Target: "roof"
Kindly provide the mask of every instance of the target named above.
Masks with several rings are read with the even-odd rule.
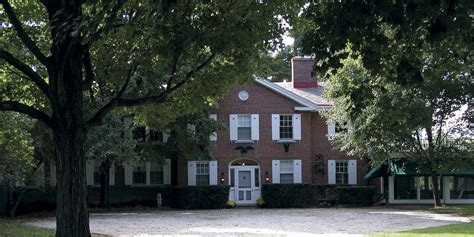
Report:
[[[319,83],[319,86],[316,88],[293,88],[292,83],[290,82],[286,82],[274,83],[264,79],[257,78],[255,80],[257,83],[294,101],[301,105],[301,107],[295,107],[295,110],[300,111],[320,111],[326,109],[333,105],[330,101],[323,98],[323,91],[326,85],[325,83]]]
[[[327,86],[327,83],[323,82],[318,82],[318,87],[312,88],[293,88],[293,86],[291,82],[276,82],[278,83],[273,83],[307,100],[311,101],[311,102],[320,106],[332,106],[333,104],[332,102],[324,98],[323,95],[324,90]]]

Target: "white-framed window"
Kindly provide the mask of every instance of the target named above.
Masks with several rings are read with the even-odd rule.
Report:
[[[272,126],[272,140],[277,141],[281,141],[285,142],[292,141],[297,141],[301,140],[302,134],[301,136],[302,131],[301,126],[301,114],[271,114]]]
[[[240,140],[251,140],[251,115],[238,115],[237,118],[238,118],[237,127],[237,139]]]
[[[148,141],[153,142],[163,142],[163,133],[158,131],[153,130],[149,130],[148,137]]]
[[[153,185],[164,184],[164,172],[163,165],[156,162],[151,162],[150,165],[150,174],[149,172],[150,178],[150,184]]]
[[[210,184],[209,179],[209,162],[196,162],[196,185],[208,185]]]
[[[286,115],[280,114],[280,128],[279,126],[280,138],[282,140],[292,140],[293,138],[293,116],[291,115]]]
[[[132,175],[133,179],[132,183],[135,185],[139,184],[139,185],[143,184],[144,186],[146,183],[146,166],[144,163],[140,163],[133,166],[133,168]]]
[[[294,183],[293,174],[294,176],[293,169],[293,160],[280,160],[280,183]]]
[[[348,161],[346,160],[342,161],[336,161],[336,169],[335,173],[336,177],[336,184],[349,184],[349,178],[348,165]]]

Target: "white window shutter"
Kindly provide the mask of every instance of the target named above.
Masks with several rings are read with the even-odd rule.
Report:
[[[293,118],[292,116],[293,122],[292,120],[293,126],[293,140],[301,140],[301,132],[302,134],[301,127],[301,114],[293,114]]]
[[[187,166],[188,173],[188,186],[195,186],[196,184],[196,162],[194,161],[188,161],[188,168]]]
[[[170,135],[168,131],[164,132],[162,132],[163,139],[163,143],[167,143],[168,139],[169,139]]]
[[[272,160],[272,183],[276,183],[276,184],[280,183],[280,160]]]
[[[115,185],[115,164],[112,162],[111,166],[109,170],[109,185],[113,185],[111,186]]]
[[[163,184],[167,185],[171,184],[171,159],[166,159],[164,160],[163,169]]]
[[[336,164],[335,160],[328,160],[328,184],[336,184]]]
[[[357,183],[357,160],[349,160],[348,163],[348,180],[349,184],[354,185],[358,184]]]
[[[251,140],[256,141],[260,140],[259,139],[259,114],[252,114],[251,117]]]
[[[94,165],[96,161],[94,160],[87,160],[86,163],[86,173],[87,185],[94,185]]]
[[[336,130],[335,128],[335,124],[328,124],[327,127],[328,127],[328,131],[327,136],[328,134],[328,140],[333,140]]]
[[[301,160],[294,160],[293,163],[293,183],[302,183],[302,164]]]
[[[271,121],[272,119],[272,140],[280,140],[280,115],[278,114],[274,114],[270,115],[272,116]]]
[[[237,132],[238,118],[237,114],[230,114],[229,117],[229,128],[230,140],[232,141],[236,141],[237,139]]]
[[[217,132],[214,132],[210,134],[210,141],[217,141]],[[210,113],[209,118],[215,121],[217,121],[217,114],[211,114]]]
[[[133,169],[132,165],[128,164],[124,164],[124,179],[125,185],[132,185],[133,181]]]
[[[216,185],[218,184],[217,165],[217,161],[210,161],[209,164],[209,179],[210,185]]]

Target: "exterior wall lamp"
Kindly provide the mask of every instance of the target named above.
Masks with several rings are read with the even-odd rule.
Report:
[[[221,172],[221,175],[220,180],[221,184],[224,184],[225,181],[224,172]]]
[[[270,172],[266,171],[265,176],[265,183],[269,184],[268,183],[270,182],[269,173]]]

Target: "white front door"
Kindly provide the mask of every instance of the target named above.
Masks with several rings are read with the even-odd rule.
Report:
[[[234,175],[234,184],[231,188],[231,195],[233,194],[233,197],[231,196],[231,199],[235,200],[237,204],[256,205],[256,201],[260,196],[260,174],[258,166],[235,166],[231,168],[230,175]]]

